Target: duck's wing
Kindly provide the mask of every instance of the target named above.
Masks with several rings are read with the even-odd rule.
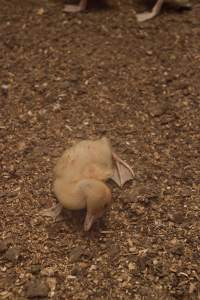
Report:
[[[132,180],[134,177],[134,173],[131,167],[125,162],[115,153],[113,151],[112,155],[113,159],[113,175],[111,178],[118,186],[123,187],[124,184],[128,181]]]

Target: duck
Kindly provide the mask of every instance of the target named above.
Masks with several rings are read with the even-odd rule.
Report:
[[[126,182],[134,178],[134,173],[131,167],[116,154],[113,150],[110,142],[108,138],[104,137],[97,140],[83,140],[66,150],[58,160],[54,169],[53,191],[58,201],[58,204],[48,209],[43,210],[40,214],[51,217],[56,220],[63,208],[73,210],[86,209],[86,214],[84,222],[84,231],[89,231],[96,220],[103,216],[104,212],[112,204],[112,198],[111,191],[107,184],[108,179],[113,180],[121,189]]]
[[[147,12],[136,14],[137,21],[139,22],[143,22],[151,19],[157,16],[160,12],[164,3],[168,3],[176,6],[179,7],[187,9],[191,9],[191,5],[190,0],[157,0],[157,1],[150,12]]]

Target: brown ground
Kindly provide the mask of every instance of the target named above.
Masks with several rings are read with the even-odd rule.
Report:
[[[0,123],[1,141],[0,150],[2,163],[0,201],[1,224],[0,259],[0,299],[24,299],[48,295],[53,299],[199,299],[200,271],[200,212],[199,208],[200,172],[199,154],[200,148],[199,94],[200,73],[200,6],[195,1],[193,11],[179,12],[168,8],[157,18],[141,25],[136,22],[133,9],[140,11],[145,9],[143,1],[109,1],[109,7],[91,8],[88,12],[76,15],[66,15],[62,13],[63,1],[37,1],[1,0],[0,17],[0,83],[1,119]],[[123,191],[113,186],[113,205],[105,218],[97,224],[89,234],[85,234],[82,228],[83,214],[68,212],[65,220],[53,224],[51,220],[37,215],[38,211],[56,201],[51,191],[53,167],[57,158],[67,146],[80,139],[99,137],[103,135],[108,136],[117,152],[133,166],[136,176],[134,183],[129,183]]]

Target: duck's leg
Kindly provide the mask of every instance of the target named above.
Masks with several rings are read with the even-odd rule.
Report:
[[[136,16],[138,22],[143,22],[145,21],[153,18],[159,14],[161,10],[162,6],[164,2],[164,0],[158,0],[152,9],[152,11],[150,12],[146,12],[138,14]]]
[[[65,12],[75,13],[80,12],[85,10],[87,5],[88,0],[80,0],[79,4],[77,5],[65,5],[64,9],[62,10]]]
[[[134,173],[131,167],[119,157],[116,153],[112,153],[112,155],[114,163],[114,170],[113,175],[111,179],[116,182],[118,186],[122,187],[126,182],[134,178]]]
[[[45,209],[40,212],[39,215],[46,216],[53,218],[54,221],[56,221],[59,215],[60,215],[63,208],[63,206],[59,203],[53,206],[48,209]]]

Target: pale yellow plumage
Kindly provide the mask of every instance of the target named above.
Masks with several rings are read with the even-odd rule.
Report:
[[[70,149],[66,150],[58,161],[54,170],[54,174],[55,178],[53,186],[54,193],[59,201],[59,204],[54,208],[42,212],[43,215],[55,217],[60,213],[62,207],[73,210],[86,208],[87,212],[84,224],[84,229],[89,231],[94,221],[102,215],[105,209],[111,202],[111,193],[105,182],[109,178],[113,179],[119,186],[123,186],[125,182],[133,178],[133,170],[115,154],[112,151],[111,145],[108,139],[104,137],[104,138],[94,141],[85,140],[71,147]]]
[[[82,141],[77,144],[66,150],[58,161],[54,170],[55,177],[65,177],[66,181],[74,181],[78,180],[82,178],[95,178],[101,180],[106,180],[111,177],[112,177],[113,173],[112,152],[111,146],[109,141],[107,138],[103,138],[95,141],[86,140]]]

